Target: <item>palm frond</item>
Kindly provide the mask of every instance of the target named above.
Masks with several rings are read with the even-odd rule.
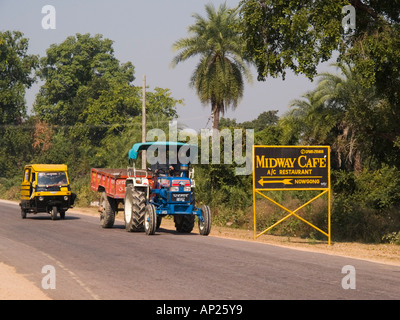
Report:
[[[188,28],[190,37],[177,40],[173,45],[173,49],[179,53],[171,61],[171,67],[175,67],[176,65],[193,57],[198,56],[200,60],[192,74],[190,80],[190,86],[195,89],[200,100],[204,104],[211,103],[213,109],[218,108],[218,112],[223,114],[229,108],[236,108],[243,95],[244,89],[244,78],[251,83],[252,77],[250,70],[250,62],[243,59],[242,54],[243,43],[240,35],[236,32],[234,27],[238,22],[238,18],[237,11],[229,9],[226,4],[221,4],[217,10],[213,4],[209,4],[205,6],[206,15],[194,14],[195,23]]]

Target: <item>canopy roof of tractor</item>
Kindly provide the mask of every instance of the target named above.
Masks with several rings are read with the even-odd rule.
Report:
[[[176,148],[177,152],[182,146],[186,146],[191,149],[195,147],[197,152],[197,145],[193,145],[181,142],[169,141],[156,141],[154,142],[136,143],[129,152],[128,154],[129,160],[134,159],[132,160],[136,160],[138,156],[140,151],[145,150],[146,150],[151,147],[158,148],[162,147],[166,147],[166,151],[167,151],[172,147]]]

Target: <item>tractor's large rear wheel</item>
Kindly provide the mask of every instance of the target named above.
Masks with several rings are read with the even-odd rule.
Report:
[[[126,230],[130,232],[134,232],[143,230],[144,217],[146,204],[146,196],[145,192],[134,188],[131,184],[126,187],[124,206],[124,214],[125,226]]]

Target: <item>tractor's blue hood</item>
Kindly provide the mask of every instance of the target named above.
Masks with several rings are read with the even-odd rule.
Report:
[[[155,147],[166,147],[166,151],[168,151],[170,146],[171,147],[176,147],[178,151],[182,146],[188,146],[191,148],[196,148],[197,151],[197,145],[192,145],[181,142],[169,141],[158,141],[154,142],[136,143],[129,152],[128,155],[129,160],[134,159],[132,160],[136,160],[140,151],[145,150],[146,150],[150,147],[154,146]]]

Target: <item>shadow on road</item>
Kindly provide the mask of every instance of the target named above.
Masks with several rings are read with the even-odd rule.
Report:
[[[32,214],[28,214],[25,220],[37,221],[41,221],[46,220],[52,221],[50,215],[43,214],[37,215]],[[56,221],[74,220],[82,219],[76,216],[70,216],[66,215],[64,219],[53,220]]]

